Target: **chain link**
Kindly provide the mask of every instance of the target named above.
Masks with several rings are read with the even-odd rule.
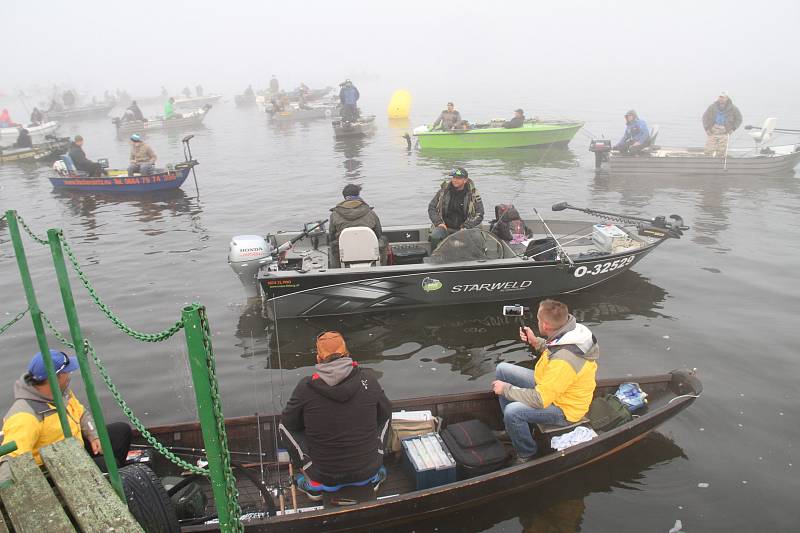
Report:
[[[134,427],[138,430],[143,438],[159,453],[173,463],[193,473],[208,476],[208,470],[195,466],[179,457],[156,439],[146,428],[142,422],[133,412],[122,397],[88,339],[84,339],[84,346],[86,353],[90,354],[98,372],[106,385],[115,401]],[[46,325],[61,343],[74,350],[74,344],[69,341],[58,331],[43,311],[41,315]]]
[[[135,339],[146,342],[159,342],[167,340],[183,328],[183,323],[182,319],[175,322],[172,326],[167,329],[157,333],[146,333],[135,330],[126,324],[122,319],[115,315],[107,305],[103,302],[82,270],[76,256],[62,233],[59,236],[63,247],[76,273],[92,299],[112,323],[114,324],[124,333]]]
[[[44,239],[35,234],[32,229],[28,226],[21,216],[17,214],[17,219],[20,224],[29,236],[35,241],[40,244],[48,246],[49,242],[46,238]]]
[[[215,359],[210,338],[211,332],[205,309],[201,307],[199,312],[202,329],[204,347],[207,355],[207,364],[212,401],[212,407],[217,426],[222,454],[223,470],[225,478],[227,498],[229,507],[228,511],[231,519],[231,532],[244,532],[240,519],[242,512],[239,503],[239,494],[235,477],[232,470],[228,442],[221,403],[221,397],[216,376]]]
[[[4,325],[0,326],[0,335],[1,335],[12,326],[24,317],[27,312],[28,312],[29,308],[26,309],[19,313],[11,320]]]

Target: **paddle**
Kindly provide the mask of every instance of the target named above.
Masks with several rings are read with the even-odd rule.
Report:
[[[678,238],[682,235],[682,232],[689,229],[689,226],[685,226],[682,217],[674,214],[670,215],[671,222],[666,221],[664,216],[655,217],[651,219],[602,211],[588,208],[581,208],[573,206],[565,202],[559,202],[552,206],[552,211],[560,211],[569,209],[578,211],[605,219],[619,222],[636,224],[639,228],[640,234],[656,236],[667,236]],[[639,223],[644,223],[648,224],[647,226]]]

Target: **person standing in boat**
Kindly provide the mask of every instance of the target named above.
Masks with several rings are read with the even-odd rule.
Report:
[[[44,120],[44,116],[42,112],[37,108],[39,107],[34,107],[30,117],[31,125],[36,126],[40,125]]]
[[[204,91],[202,85],[198,84],[195,89],[196,93],[196,94],[198,97],[202,97],[204,95]]]
[[[182,92],[182,93],[186,99],[191,98],[191,91],[189,87],[187,86],[185,86]]]
[[[429,217],[434,227],[430,233],[431,251],[434,251],[447,236],[460,230],[478,227],[484,218],[484,208],[481,197],[474,183],[468,176],[467,170],[458,166],[449,173],[450,180],[442,183],[440,188],[429,203],[428,210]]]
[[[441,125],[441,129],[444,131],[450,131],[462,123],[462,119],[459,111],[456,110],[453,102],[448,102],[445,110],[442,111],[431,127],[430,131],[434,130]]]
[[[278,80],[274,74],[271,77],[270,81],[269,86],[270,93],[275,94],[279,93],[279,84]]]
[[[313,376],[301,379],[282,413],[280,429],[294,462],[303,466],[303,474],[298,479],[298,487],[314,499],[321,499],[323,490],[334,491],[343,486],[372,484],[380,481],[386,475],[383,466],[383,450],[390,425],[392,408],[373,371],[360,367],[353,359],[341,334],[334,331],[326,331],[316,338],[317,362]]]
[[[92,161],[87,158],[83,149],[84,140],[81,135],[76,135],[68,151],[68,155],[72,161],[75,167],[79,171],[86,172],[91,177],[99,177],[107,174],[105,170],[99,163]]]
[[[623,136],[613,149],[619,151],[624,154],[637,154],[647,147],[650,139],[649,131],[646,122],[639,117],[635,110],[631,109],[625,113],[626,128]]]
[[[373,208],[366,203],[360,196],[361,186],[356,184],[348,184],[343,188],[342,193],[344,200],[331,209],[329,225],[329,240],[331,248],[331,268],[339,267],[339,250],[338,239],[344,229],[352,227],[366,227],[372,229],[379,241],[381,264],[386,264],[387,240],[383,235],[380,220]]]
[[[14,401],[3,420],[3,443],[16,442],[17,450],[7,455],[12,458],[30,451],[38,465],[43,464],[39,449],[65,438],[54,403],[41,351],[30,360],[27,371],[14,385]],[[82,443],[101,469],[106,470],[102,449],[93,418],[80,402],[70,388],[71,373],[79,368],[77,357],[51,349],[48,356],[52,359],[72,435]],[[131,444],[131,428],[126,422],[107,424],[114,456],[119,466],[123,465]]]
[[[717,100],[710,105],[704,113],[702,118],[703,126],[707,135],[707,141],[704,150],[704,154],[716,157],[724,157],[727,153],[727,148],[730,136],[741,124],[743,119],[740,111],[733,103],[727,93],[722,91]]]
[[[357,103],[360,97],[360,93],[356,86],[347,78],[340,86],[340,91],[339,96],[342,107],[342,111],[341,115],[343,120],[352,122],[358,119],[358,114]]]
[[[143,142],[139,134],[132,134],[131,139],[130,164],[128,168],[128,175],[133,176],[135,172],[144,175],[152,175],[157,158],[156,154],[150,146]]]
[[[538,328],[544,338],[536,336],[529,327],[520,328],[520,339],[529,345],[539,357],[533,371],[513,364],[502,362],[496,367],[496,379],[492,384],[493,392],[498,396],[506,430],[497,437],[510,439],[517,454],[516,463],[520,464],[532,460],[538,450],[532,435],[530,424],[538,423],[560,426],[564,426],[580,421],[586,414],[593,398],[599,351],[597,340],[587,327],[578,323],[565,304],[549,299],[541,302],[537,311]]]
[[[28,130],[24,127],[20,127],[18,137],[14,145],[15,148],[32,148],[33,146],[32,139]]]
[[[514,113],[514,117],[507,121],[503,122],[502,127],[507,129],[520,128],[523,126],[525,120],[524,111],[521,109],[516,109]]]

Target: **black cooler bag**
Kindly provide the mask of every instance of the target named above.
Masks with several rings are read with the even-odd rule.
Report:
[[[479,420],[470,420],[463,422],[449,425],[441,432],[441,436],[457,464],[459,480],[482,475],[499,469],[506,465],[509,455],[502,443],[498,441],[488,426]]]

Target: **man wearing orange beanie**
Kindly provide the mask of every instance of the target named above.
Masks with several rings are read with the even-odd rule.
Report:
[[[391,418],[391,405],[372,370],[362,368],[353,360],[340,333],[329,331],[319,335],[316,340],[317,356],[316,372],[298,383],[282,414],[281,429],[289,442],[290,453],[302,466],[304,477],[297,485],[309,494],[315,493],[321,497],[321,491],[332,492],[347,485],[365,485],[379,481],[383,460],[383,449]]]

